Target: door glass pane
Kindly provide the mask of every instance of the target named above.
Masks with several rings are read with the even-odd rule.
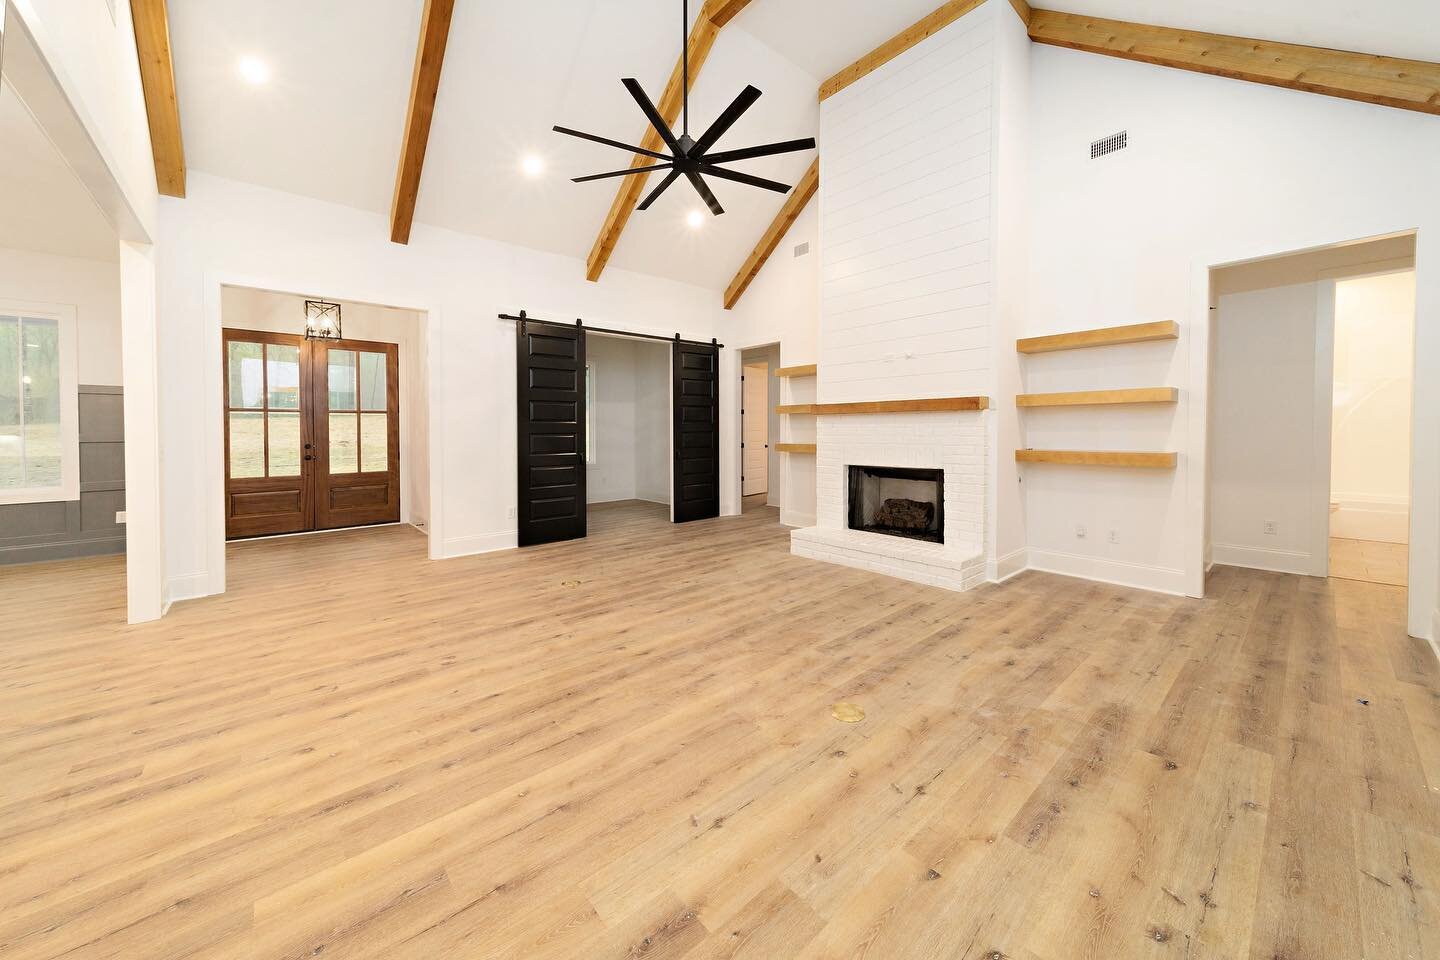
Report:
[[[334,474],[354,473],[358,471],[357,428],[357,413],[331,413],[329,415],[329,473]]]
[[[330,349],[328,353],[328,401],[330,410],[355,410],[357,397],[356,386],[356,353],[352,351]]]
[[[360,410],[382,411],[387,409],[387,357],[384,353],[361,352],[359,356],[360,360],[360,379],[361,401]]]
[[[22,400],[25,426],[24,434],[25,485],[29,487],[58,487],[61,479],[60,409],[61,405],[59,324],[56,320],[25,318],[21,320],[22,372]]]
[[[0,489],[21,488],[24,484],[20,419],[20,359],[19,318],[11,316],[0,316]]]
[[[299,383],[300,375],[298,346],[270,344],[266,346],[268,386],[268,406],[273,409],[299,409]]]
[[[232,341],[227,344],[227,359],[229,390],[229,406],[236,408],[258,408],[262,407],[263,381],[263,344],[257,343]]]
[[[264,413],[232,412],[229,415],[230,469],[229,475],[232,479],[261,477],[265,476],[264,451]]]
[[[389,465],[388,450],[389,418],[387,413],[362,413],[361,418],[361,472],[382,472],[388,470]]]
[[[300,414],[296,412],[272,412],[267,415],[269,430],[269,477],[294,477],[301,475],[301,437]]]

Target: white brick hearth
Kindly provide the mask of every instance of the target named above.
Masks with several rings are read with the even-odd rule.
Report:
[[[819,416],[817,420],[817,526],[792,531],[793,554],[956,590],[967,590],[986,578],[983,551],[985,512],[986,426],[983,412],[931,412]],[[944,469],[944,544],[939,544],[848,529],[848,467],[852,465]]]

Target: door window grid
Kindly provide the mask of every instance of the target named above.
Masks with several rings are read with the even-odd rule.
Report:
[[[389,470],[389,434],[387,354],[367,351],[328,349],[327,367],[329,469],[332,474],[383,472]]]
[[[300,375],[299,347],[291,345],[234,340],[227,343],[228,378],[227,407],[230,441],[230,478],[237,479],[301,476],[302,428],[299,407]]]

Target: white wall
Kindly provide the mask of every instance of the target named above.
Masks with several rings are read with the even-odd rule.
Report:
[[[595,378],[595,407],[593,411],[595,459],[587,468],[587,499],[590,504],[639,499],[668,504],[670,500],[670,397],[671,349],[667,344],[592,334],[586,337],[587,361]]]
[[[823,403],[991,394],[993,389],[991,203],[993,158],[992,97],[994,74],[994,17],[1015,15],[1001,4],[990,3],[975,10],[822,103],[819,141],[822,165],[820,192],[822,277],[818,396]]]
[[[342,331],[346,339],[394,343],[399,347],[400,398],[401,520],[425,529],[429,517],[428,390],[424,317],[414,311],[342,301]],[[226,327],[278,333],[301,334],[303,326],[304,296],[227,285],[221,292],[222,321]]]
[[[1399,543],[1407,543],[1410,490],[1409,447],[1413,380],[1414,272],[1406,271],[1336,282],[1334,318],[1335,356],[1331,458],[1332,536]]]
[[[722,420],[736,431],[728,440],[724,434],[721,442],[738,444],[740,356],[744,349],[779,342],[779,366],[795,366],[817,362],[819,315],[819,204],[813,200],[797,219],[737,305],[724,316],[726,350],[722,352],[722,382],[733,385],[721,398]],[[816,514],[815,457],[799,454],[784,454],[777,456],[781,498],[771,503],[780,508],[780,521],[784,526],[803,527],[814,525]],[[814,416],[778,416],[772,425],[771,442],[815,442]],[[816,395],[815,378],[780,380],[777,404],[814,402]],[[738,456],[732,470],[724,473],[722,487],[731,513],[739,510],[740,472]],[[796,257],[795,249],[808,243],[807,253]]]
[[[1213,438],[1211,495],[1214,562],[1324,577],[1325,517],[1315,517],[1315,485],[1325,485],[1327,465],[1316,448],[1316,432],[1328,422],[1327,412],[1316,408],[1317,289],[1313,282],[1221,295],[1217,315],[1214,392],[1211,407]],[[1266,534],[1266,524],[1274,524],[1275,534]]]
[[[1203,579],[1207,294],[1207,267],[1418,228],[1416,350],[1420,370],[1440,371],[1440,183],[1434,178],[1434,158],[1440,155],[1440,125],[1430,116],[1157,67],[1046,46],[1032,49],[1031,210],[1028,332],[1035,335],[1114,324],[1169,319],[1182,324],[1181,340],[1159,355],[1124,350],[1075,352],[1062,372],[1094,387],[1125,386],[1137,375],[1183,389],[1172,427],[1106,415],[1087,438],[1110,449],[1139,448],[1170,439],[1181,456],[1176,471],[1145,477],[1105,470],[1052,472],[1048,484],[1032,469],[1025,485],[1029,545],[1083,555],[1102,576],[1124,564],[1149,586],[1199,593]],[[1440,506],[1432,494],[1412,515],[1411,630],[1429,634],[1440,572]],[[1440,486],[1440,377],[1418,377],[1414,437],[1416,490]],[[1077,542],[1072,529],[1086,510],[1094,526],[1132,531],[1118,546],[1096,537]],[[1133,144],[1125,151],[1091,162],[1087,144],[1124,128]]]
[[[94,385],[118,385],[122,384],[119,266],[117,262],[81,259],[0,248],[0,299],[30,301],[67,305],[75,308],[77,318],[79,383]]]
[[[584,262],[418,225],[409,247],[390,244],[385,217],[191,172],[188,200],[163,202],[161,212],[165,243],[160,256],[160,316],[163,332],[162,377],[171,396],[203,398],[200,402],[165,404],[167,511],[170,530],[185,531],[165,543],[179,597],[223,588],[223,524],[218,493],[219,443],[219,287],[227,283],[399,306],[427,313],[432,401],[430,427],[432,456],[431,551],[438,558],[514,546],[516,520],[506,515],[515,506],[515,331],[496,316],[526,308],[532,317],[565,320],[580,317],[595,325],[707,340],[719,329],[721,306],[715,292],[612,269],[598,285],[584,281]],[[722,474],[735,468],[722,425]]]

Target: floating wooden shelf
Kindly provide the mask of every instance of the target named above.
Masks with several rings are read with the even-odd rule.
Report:
[[[837,403],[819,403],[780,405],[775,409],[781,414],[855,415],[873,413],[930,412],[961,411],[983,411],[989,408],[989,397],[953,397],[943,398]]]
[[[1146,388],[1029,394],[1024,394],[1016,396],[1016,404],[1020,407],[1053,407],[1099,405],[1119,405],[1173,403],[1178,401],[1178,389],[1171,387]]]
[[[1102,346],[1177,339],[1179,334],[1178,324],[1172,320],[1079,331],[1017,340],[1017,351],[1023,354],[1032,354]]]
[[[777,368],[775,372],[777,377],[786,378],[799,378],[816,376],[817,372],[817,364],[809,364],[807,365],[801,365]]]
[[[816,454],[817,445],[814,443],[777,443],[774,448],[781,453],[810,454]]]
[[[1017,462],[1161,469],[1170,469],[1176,466],[1177,454],[1173,452],[1103,451],[1073,451],[1024,449],[1015,451]]]

